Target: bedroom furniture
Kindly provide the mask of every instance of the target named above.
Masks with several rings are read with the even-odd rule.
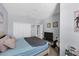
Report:
[[[8,50],[8,51],[1,53],[0,52],[0,56],[32,56],[43,55],[48,53],[48,43],[46,43],[46,44],[41,46],[33,47],[27,42],[23,39],[25,38],[20,38],[16,40],[17,44],[16,42],[16,48]],[[22,43],[22,44],[21,45],[21,43]]]
[[[58,40],[54,40],[56,41],[53,41],[53,45],[52,46],[53,48],[58,47],[56,43],[58,42]]]
[[[16,44],[16,39],[8,35],[4,34],[0,39],[0,52],[4,52],[8,50],[9,48],[13,49],[11,48],[15,48]]]
[[[47,43],[45,40],[41,40],[40,38],[33,36],[35,37],[25,37],[24,39],[33,47],[35,47],[43,45]]]
[[[68,47],[70,48],[65,49],[65,55],[70,56],[79,56],[79,50],[72,46]]]
[[[77,56],[77,54],[67,49],[65,49],[65,55],[68,56]]]

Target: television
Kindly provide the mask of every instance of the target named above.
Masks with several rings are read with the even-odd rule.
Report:
[[[50,42],[53,42],[53,33],[49,32],[44,32],[44,40],[46,40]]]

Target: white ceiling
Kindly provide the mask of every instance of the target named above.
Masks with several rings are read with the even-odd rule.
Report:
[[[45,19],[52,15],[53,12],[54,14],[54,10],[56,6],[56,3],[6,3],[8,4],[5,3],[3,4],[6,9],[7,10],[9,15],[17,16],[21,16],[30,17],[36,19]]]

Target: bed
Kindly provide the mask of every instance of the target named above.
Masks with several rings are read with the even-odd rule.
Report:
[[[37,56],[40,55],[38,56],[43,55],[47,54],[49,49],[48,48],[48,43],[46,41],[46,44],[35,47],[31,46],[26,40],[23,39],[25,38],[19,38],[21,39],[17,39],[16,42],[16,48],[12,49],[9,49],[9,50],[2,53],[0,53],[0,56]]]

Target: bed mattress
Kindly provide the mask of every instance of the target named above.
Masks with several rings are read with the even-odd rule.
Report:
[[[48,43],[45,44],[41,46],[33,47],[27,42],[23,39],[25,38],[21,38],[16,40],[17,44],[16,42],[16,48],[12,49],[9,49],[9,50],[2,53],[0,53],[0,56],[32,56],[37,55],[42,52],[48,49]]]

